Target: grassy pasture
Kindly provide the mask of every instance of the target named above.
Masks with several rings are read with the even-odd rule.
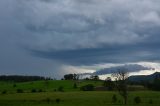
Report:
[[[81,81],[79,82],[62,80],[60,81],[56,81],[52,80],[54,81],[42,81],[28,82],[22,83],[4,82],[0,82],[0,106],[124,106],[123,104],[123,100],[120,95],[116,92],[102,91],[94,91],[90,92],[82,91],[81,92],[79,88],[75,89],[73,87],[74,83],[77,83],[78,87],[80,87],[87,84],[92,84],[95,86],[102,86],[103,82],[101,81]],[[160,92],[146,91],[131,91],[133,92],[129,92],[128,106],[136,106],[134,105],[143,106],[160,106]],[[137,96],[138,96],[140,97],[142,102],[140,104],[136,104],[133,99]],[[37,89],[35,90],[41,89],[46,92],[39,92],[31,93],[32,88],[33,89]],[[114,104],[112,101],[112,96],[115,94],[117,96],[117,100]],[[55,91],[55,89],[57,90],[60,86],[64,87],[64,92]],[[16,93],[17,89],[21,89],[25,92],[23,93]],[[6,94],[2,94],[3,90],[7,90]],[[139,86],[135,86],[138,87],[139,89]]]
[[[21,89],[25,92],[29,92],[33,89],[38,89],[36,90],[42,89],[44,91],[51,92],[58,89],[61,85],[63,87],[65,92],[72,91],[79,91],[78,87],[77,89],[74,89],[73,86],[75,82],[79,88],[80,87],[87,84],[93,84],[95,86],[102,86],[103,82],[101,81],[77,81],[61,80],[51,80],[49,81],[39,81],[27,82],[21,83],[5,82],[0,82],[0,92],[4,91],[5,90],[9,93],[15,93],[17,89]],[[17,86],[14,86],[15,85]]]
[[[122,98],[115,92],[96,91],[90,92],[86,92],[78,91],[76,92],[52,92],[34,93],[26,93],[10,94],[0,95],[0,106],[124,106]],[[134,105],[143,106],[160,106],[160,92],[144,91],[145,92],[141,91],[140,92],[136,91],[137,92],[130,92],[129,95],[128,105],[126,106],[136,106]],[[134,101],[134,97],[135,97],[139,95],[142,100],[142,103],[138,104],[135,104]],[[116,103],[112,103],[112,96],[116,93],[118,100]],[[60,103],[59,101],[57,104],[56,99],[60,99]],[[153,102],[152,104],[148,102],[150,102],[151,99]]]

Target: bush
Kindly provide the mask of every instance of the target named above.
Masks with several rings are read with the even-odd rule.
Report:
[[[90,84],[83,86],[80,88],[82,91],[93,91],[94,89],[94,85]]]
[[[134,98],[134,102],[137,104],[141,103],[141,98],[138,96]]]
[[[41,89],[39,89],[38,92],[43,92],[43,90]]]
[[[15,84],[13,84],[14,89],[16,87],[18,86]]]
[[[31,92],[33,93],[37,92],[36,89],[32,89]]]
[[[149,104],[153,104],[153,100],[151,98],[149,101]]]
[[[75,83],[74,82],[73,88],[76,89],[77,88],[77,84]]]
[[[62,86],[61,85],[58,89],[58,91],[64,92],[62,91],[64,91],[64,87]]]
[[[60,103],[60,99],[58,97],[56,100],[56,103]]]
[[[112,102],[115,103],[117,102],[117,96],[114,94],[112,97]]]
[[[21,89],[17,89],[17,93],[23,93],[23,90]]]
[[[5,90],[1,92],[3,93],[1,94],[6,94],[8,92]]]
[[[50,98],[46,98],[46,102],[49,103],[51,101]]]

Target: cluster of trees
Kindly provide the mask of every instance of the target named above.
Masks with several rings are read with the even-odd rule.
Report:
[[[51,78],[46,77],[48,78],[44,77],[38,76],[23,76],[17,75],[13,75],[5,76],[7,75],[3,75],[1,76],[0,77],[0,81],[6,81],[19,82],[24,82],[33,81],[46,80],[51,80]]]
[[[151,90],[158,91],[160,91],[160,78],[156,78],[152,81],[141,82],[138,84],[142,85],[147,88]]]
[[[114,90],[115,89],[115,85],[113,81],[112,81],[110,77],[107,77],[103,84],[104,88],[105,87],[110,91]]]
[[[80,74],[67,74],[63,76],[65,77],[61,79],[68,80],[79,80],[80,76]],[[86,80],[100,80],[98,75],[91,75],[89,79],[88,77],[86,78],[84,79]]]
[[[64,75],[64,80],[79,80],[79,75],[77,74],[68,74]]]
[[[150,88],[157,91],[160,91],[160,78],[155,78],[153,82],[153,83],[150,84]]]
[[[131,85],[142,85],[143,86],[147,89],[155,91],[160,91],[160,77],[156,77],[156,78],[153,79],[155,80],[147,81],[138,81],[140,82],[134,81],[128,81],[128,84]]]
[[[90,80],[100,80],[98,75],[91,75],[89,79]]]

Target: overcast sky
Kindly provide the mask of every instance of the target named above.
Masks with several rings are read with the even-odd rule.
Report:
[[[39,75],[55,77],[61,77],[63,74],[73,72],[77,73],[81,72],[93,72],[102,68],[115,67],[119,65],[127,66],[125,64],[135,63],[133,65],[139,67],[140,64],[143,71],[147,67],[148,71],[153,68],[159,70],[160,52],[160,0],[0,0],[0,74],[12,74],[35,75]],[[137,73],[142,70],[138,68]]]

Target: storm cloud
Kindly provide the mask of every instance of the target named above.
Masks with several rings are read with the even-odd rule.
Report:
[[[83,66],[107,63],[124,63],[145,61],[146,62],[159,62],[160,58],[160,52],[159,48],[160,42],[160,6],[160,1],[158,0],[96,0],[20,0],[0,0],[0,52],[1,50],[0,59],[0,70],[1,74],[18,74],[16,73],[25,74],[39,74],[44,72],[49,74],[52,73],[56,73],[63,74],[59,71],[63,65]]]
[[[105,68],[97,71],[92,74],[99,75],[111,74],[116,73],[120,71],[125,71],[129,73],[133,72],[137,72],[145,70],[154,70],[154,68],[147,67],[141,66],[143,65],[131,64],[126,64],[128,65],[114,66],[116,67]]]

